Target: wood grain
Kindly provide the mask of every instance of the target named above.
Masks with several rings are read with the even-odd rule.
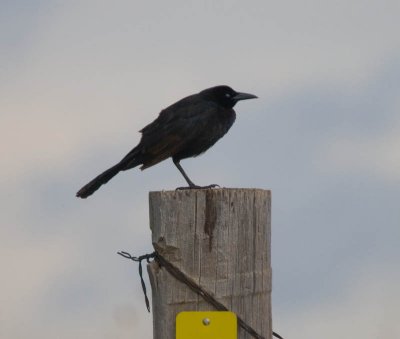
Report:
[[[267,339],[272,338],[271,313],[271,266],[270,262],[271,218],[271,191],[256,189],[223,189],[174,191],[151,192],[149,196],[150,208],[150,223],[153,246],[163,256],[204,288],[213,294],[215,298],[241,317],[251,326]],[[213,308],[162,268],[153,261],[148,267],[152,291],[153,317],[153,339],[175,339],[175,317],[178,312],[192,310],[213,310]],[[239,329],[238,339],[251,338],[244,330]]]

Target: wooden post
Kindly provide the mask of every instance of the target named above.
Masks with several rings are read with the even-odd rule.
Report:
[[[258,189],[228,189],[224,189],[151,192],[149,196],[150,204],[150,225],[152,232],[152,240],[154,248],[169,261],[207,290],[212,293],[217,300],[239,316],[259,333],[267,339],[272,339],[271,302],[271,267],[270,263],[271,197],[270,191]],[[214,308],[159,266],[156,262],[152,262],[148,267],[152,291],[153,321],[153,339],[175,339],[175,315],[182,311],[195,311],[214,310]],[[238,339],[251,338],[241,327],[238,332]]]

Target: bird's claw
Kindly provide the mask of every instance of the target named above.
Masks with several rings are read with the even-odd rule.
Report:
[[[176,188],[176,190],[182,190],[199,189],[210,189],[218,187],[219,189],[220,185],[216,184],[209,184],[211,185],[203,186],[193,185],[189,186],[181,187]]]

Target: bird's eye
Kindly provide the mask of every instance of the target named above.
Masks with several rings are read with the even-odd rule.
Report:
[[[225,97],[230,98],[231,96],[228,92],[227,94],[226,92]]]

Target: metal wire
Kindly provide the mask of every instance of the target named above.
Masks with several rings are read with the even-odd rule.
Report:
[[[178,268],[167,260],[161,255],[157,251],[137,257],[132,256],[127,252],[120,251],[118,254],[139,263],[139,274],[141,281],[142,287],[145,297],[146,307],[150,313],[150,307],[145,284],[143,279],[141,263],[145,258],[149,264],[150,259],[154,259],[160,266],[165,268],[172,276],[187,286],[194,292],[199,295],[216,309],[222,311],[229,311],[223,304],[218,301],[207,291],[200,286],[193,280],[186,275]],[[266,339],[259,334],[241,318],[237,315],[238,325],[256,339]],[[279,339],[284,339],[279,334],[273,331],[272,335]]]

